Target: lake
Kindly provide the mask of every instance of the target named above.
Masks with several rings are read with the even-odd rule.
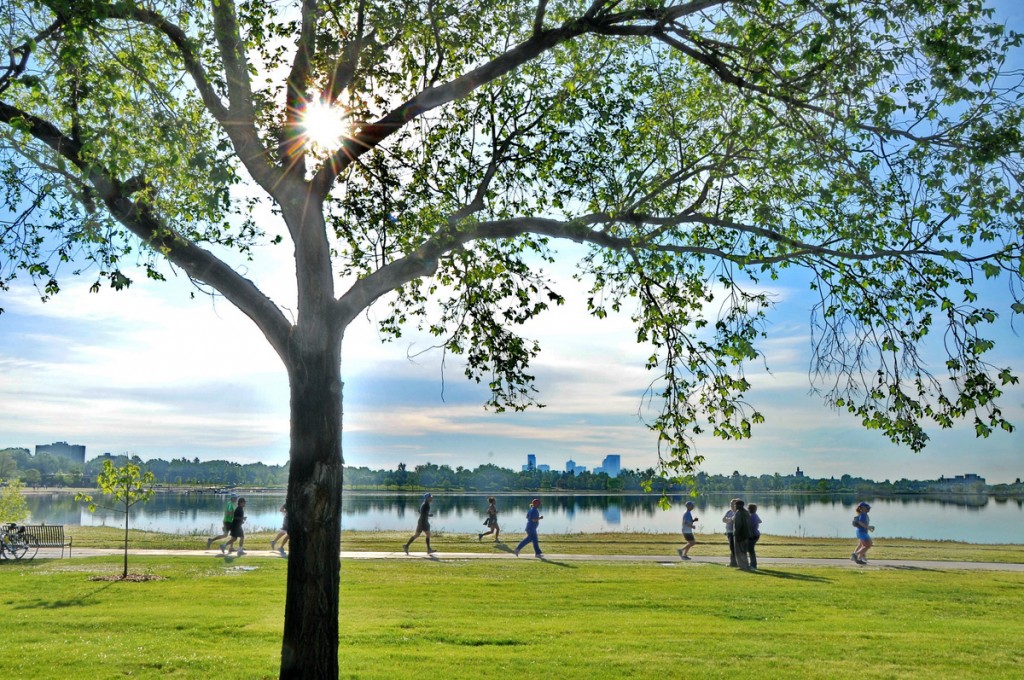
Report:
[[[871,517],[877,538],[898,537],[991,544],[1003,543],[1024,544],[1024,499],[997,499],[982,495],[940,497],[905,496],[867,499],[872,505]],[[589,495],[543,494],[541,533],[644,532],[679,533],[685,497],[674,496],[670,511],[659,510],[655,495]],[[744,498],[759,505],[763,534],[805,537],[853,537],[851,521],[860,498],[850,495],[753,495]],[[131,527],[170,533],[219,533],[225,497],[213,494],[158,494],[148,503],[131,509]],[[362,531],[414,531],[421,494],[344,493],[342,529]],[[29,522],[89,526],[123,526],[123,514],[98,507],[94,514],[68,494],[37,494],[26,496],[31,516]],[[437,493],[433,503],[432,529],[436,532],[473,534],[481,532],[487,495],[446,495]],[[247,495],[248,531],[279,529],[282,495]],[[525,524],[525,514],[532,495],[495,493],[502,531],[521,535]],[[695,498],[698,533],[723,533],[722,515],[726,512],[730,497],[727,493]]]

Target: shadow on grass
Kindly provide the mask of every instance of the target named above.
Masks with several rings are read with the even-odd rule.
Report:
[[[115,582],[108,581],[88,592],[84,593],[73,599],[55,600],[51,601],[37,600],[33,602],[27,602],[11,607],[14,609],[59,609],[88,606],[90,600],[104,591],[112,587]]]
[[[755,571],[748,572],[754,575],[758,575],[782,579],[823,583],[833,583],[833,579],[817,576],[765,569],[758,569]]]
[[[539,558],[537,557],[533,558],[545,563],[564,568],[573,569],[578,569],[578,566],[565,562],[561,562],[553,560],[548,558],[542,554]]]

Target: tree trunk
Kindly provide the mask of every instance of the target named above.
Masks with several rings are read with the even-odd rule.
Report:
[[[340,373],[340,343],[322,336],[309,343],[293,336],[288,368],[291,392],[291,442],[287,508],[290,542],[281,668],[279,678],[336,679],[338,675],[341,493],[343,472],[341,447],[342,387]]]
[[[123,579],[127,579],[128,573],[128,553],[129,531],[129,511],[130,507],[126,502],[125,507],[125,524],[124,547]]]

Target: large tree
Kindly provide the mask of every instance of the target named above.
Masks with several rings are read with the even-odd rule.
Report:
[[[999,313],[1018,312],[1022,262],[1019,82],[1000,72],[1005,55],[1021,42],[975,0],[559,0],[391,0],[1,0],[6,61],[0,74],[0,167],[11,220],[0,227],[0,281],[25,273],[51,296],[65,273],[86,273],[95,289],[130,285],[130,268],[141,263],[150,278],[163,278],[162,260],[239,308],[257,325],[282,361],[290,383],[291,437],[288,509],[291,535],[281,677],[337,677],[342,394],[341,343],[349,323],[374,303],[384,306],[382,332],[396,337],[408,323],[429,329],[446,351],[464,355],[467,377],[489,386],[493,408],[523,409],[535,400],[529,363],[539,349],[517,326],[564,301],[544,273],[562,239],[590,246],[577,271],[590,282],[592,314],[625,307],[652,353],[649,363],[662,472],[686,473],[702,460],[692,447],[698,434],[745,438],[761,416],[746,400],[745,364],[758,357],[770,303],[763,284],[787,269],[802,268],[819,297],[814,312],[814,384],[827,402],[916,451],[925,445],[928,421],[946,427],[967,416],[981,434],[1009,427],[995,403],[1002,385],[1016,380],[1008,368],[988,364],[985,330]],[[255,244],[282,241],[293,253],[296,300],[273,301],[242,272]],[[918,354],[925,335],[943,333],[948,360],[930,371]],[[338,144],[314,140],[313,112],[346,123]],[[1002,277],[1008,287],[999,310],[976,294],[980,277]]]

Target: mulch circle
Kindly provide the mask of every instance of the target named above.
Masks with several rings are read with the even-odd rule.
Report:
[[[129,574],[125,576],[119,574],[115,575],[94,576],[89,578],[90,581],[119,582],[119,581],[128,582],[137,582],[158,581],[167,580],[162,576],[151,574]]]

